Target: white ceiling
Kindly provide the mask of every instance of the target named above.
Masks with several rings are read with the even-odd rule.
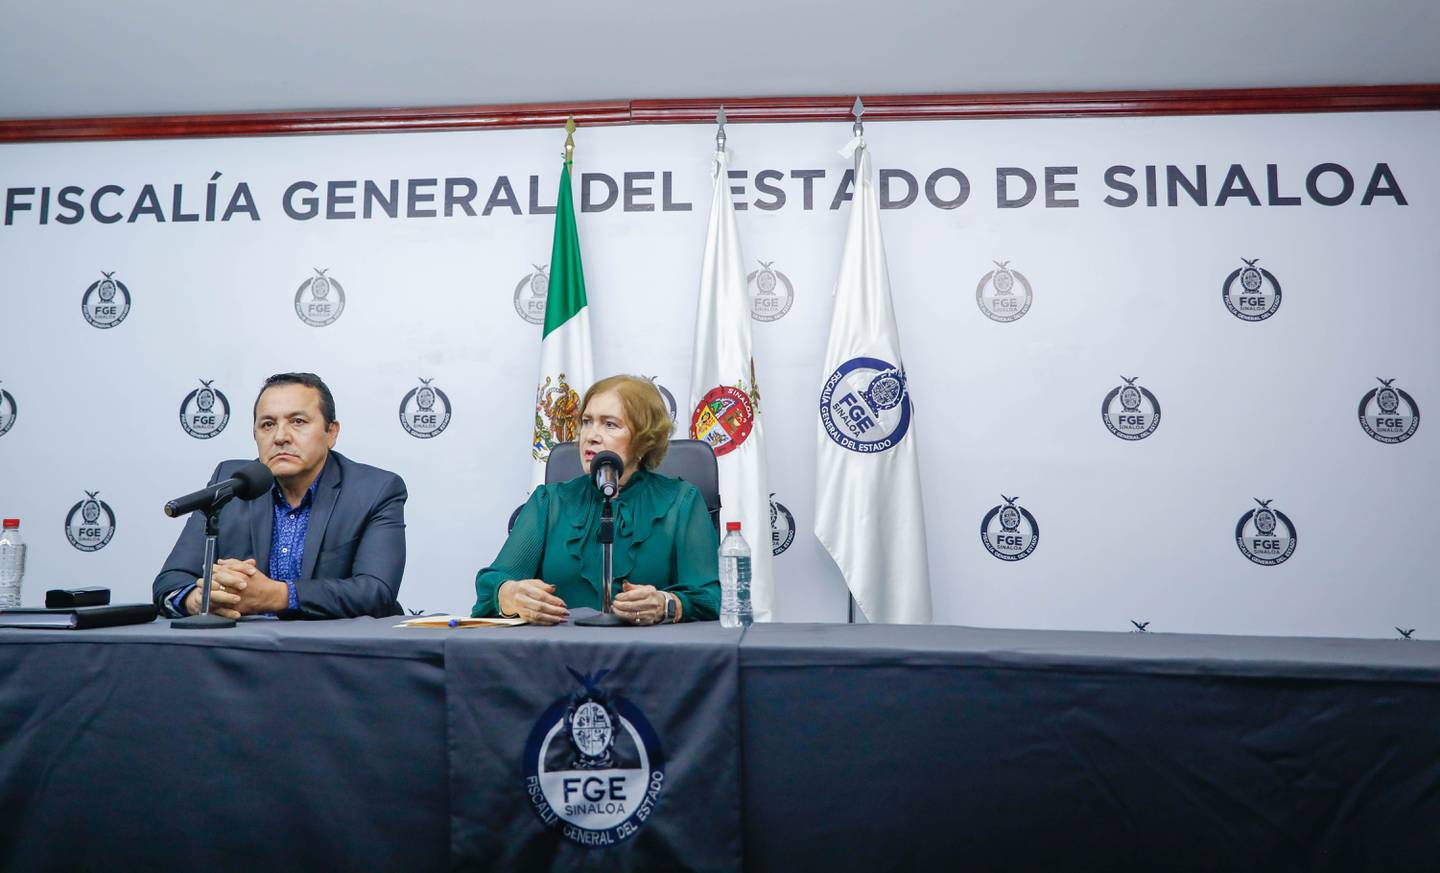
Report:
[[[606,99],[1346,85],[1440,82],[1440,3],[1435,0],[1019,0],[992,3],[836,0],[696,2],[692,0],[553,0],[523,4],[449,0],[309,0],[0,0],[0,118],[402,107]]]

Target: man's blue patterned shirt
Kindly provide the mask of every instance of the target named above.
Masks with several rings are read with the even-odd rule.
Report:
[[[288,609],[293,610],[300,608],[295,582],[300,578],[305,543],[315,495],[321,477],[316,477],[297,507],[291,508],[278,482],[272,488],[274,510],[269,567],[269,578],[286,583],[288,591]]]

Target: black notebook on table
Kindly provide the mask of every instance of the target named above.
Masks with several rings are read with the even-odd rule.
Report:
[[[146,623],[154,620],[158,614],[154,604],[121,604],[63,609],[17,608],[0,610],[0,627],[55,629],[84,629]]]

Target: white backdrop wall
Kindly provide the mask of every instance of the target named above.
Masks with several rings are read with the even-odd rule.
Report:
[[[1434,592],[1437,446],[1417,407],[1435,402],[1440,321],[1435,113],[870,123],[866,136],[891,192],[882,215],[920,442],[936,622],[1030,628],[1394,636],[1394,626],[1440,633],[1440,598]],[[526,495],[539,328],[517,312],[516,291],[548,259],[563,131],[543,130],[0,146],[0,514],[22,517],[30,546],[25,605],[39,605],[46,587],[109,584],[120,601],[140,600],[179,530],[162,501],[201,486],[220,459],[253,456],[249,405],[265,375],[283,370],[315,370],[333,387],[342,424],[339,450],[399,473],[408,484],[409,560],[400,599],[410,609],[467,610],[474,576],[504,540],[505,520]],[[847,598],[838,574],[811,532],[819,371],[848,202],[843,124],[734,125],[728,131],[746,257],[778,272],[777,293],[794,295],[780,318],[755,322],[773,490],[798,530],[776,563],[780,620],[844,621]],[[714,130],[708,126],[631,126],[578,131],[576,195],[596,208],[578,215],[599,370],[655,376],[675,397],[685,398]],[[1124,376],[1164,416],[1147,437],[1123,440],[1107,429],[1100,407]],[[423,378],[442,389],[452,415],[442,433],[418,439],[400,425],[401,401]],[[231,420],[217,436],[199,439],[180,425],[182,401],[211,380],[230,402]],[[72,508],[95,491],[115,515],[110,541],[90,552],[72,546],[66,527]],[[297,315],[295,295],[321,270],[344,291],[345,309],[331,325],[315,327]],[[1246,321],[1227,309],[1223,287],[1241,296],[1243,258],[1264,269],[1261,304],[1281,304],[1264,320]],[[1403,391],[1396,428],[1367,433],[1357,412],[1379,377]],[[1242,540],[1273,539],[1285,561],[1237,545],[1236,526],[1262,500],[1282,515],[1273,537],[1255,533],[1253,516]],[[92,327],[100,280],[112,272],[131,298],[125,319],[111,328]],[[1023,317],[1002,322],[976,304],[995,295],[993,274],[1006,261]],[[998,168],[1024,168],[1039,190],[1026,206],[1001,207]],[[402,194],[397,216],[362,212],[366,179]],[[1028,514],[995,553],[1003,494]],[[476,215],[444,213],[447,184],[462,194],[472,180]],[[405,200],[412,179],[437,215],[408,217]],[[285,192],[296,182],[315,182],[317,216]],[[518,204],[482,213],[503,175]],[[1204,205],[1179,184],[1172,206],[1166,166],[1178,168]],[[327,217],[326,184],[355,180]],[[1156,167],[1155,205],[1147,205],[1146,167]],[[608,206],[600,173],[615,181],[619,196]]]

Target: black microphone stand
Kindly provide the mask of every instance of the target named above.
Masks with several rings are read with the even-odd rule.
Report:
[[[197,614],[171,620],[170,627],[178,629],[217,629],[232,628],[236,626],[235,620],[209,613],[211,587],[213,579],[213,569],[216,556],[220,509],[234,496],[230,489],[224,489],[216,494],[215,498],[205,512],[206,524],[206,533],[203,572],[201,611]]]
[[[626,624],[613,613],[613,574],[612,557],[614,537],[614,511],[611,497],[603,497],[602,511],[598,534],[598,539],[602,549],[602,588],[601,597],[602,611],[592,616],[576,619],[574,624],[581,626],[608,627],[621,626]]]

